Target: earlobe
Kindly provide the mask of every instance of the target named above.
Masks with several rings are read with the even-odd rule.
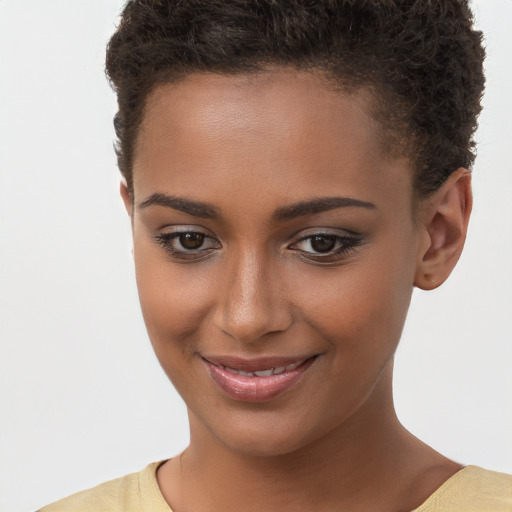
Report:
[[[438,287],[447,279],[458,261],[464,245],[472,206],[471,176],[469,171],[461,168],[454,172],[434,195],[430,198],[421,215],[421,222],[425,231],[424,243],[420,250],[418,265],[416,271],[414,285],[425,290],[430,290]]]

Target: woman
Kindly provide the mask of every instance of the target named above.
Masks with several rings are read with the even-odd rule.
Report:
[[[217,511],[244,510],[500,511],[512,508],[512,477],[451,461],[411,435],[396,418],[392,395],[393,358],[405,320],[413,287],[432,290],[447,280],[462,251],[472,205],[470,175],[474,131],[483,87],[481,35],[472,29],[470,11],[462,1],[405,3],[373,2],[183,1],[129,1],[107,52],[107,71],[118,95],[119,111],[116,121],[119,165],[125,179],[120,191],[131,219],[139,296],[148,332],[160,363],[188,406],[191,445],[179,456],[46,507],[42,511],[131,510]]]

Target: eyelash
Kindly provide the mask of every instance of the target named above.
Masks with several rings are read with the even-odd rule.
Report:
[[[187,230],[173,232],[161,233],[154,236],[154,239],[157,244],[162,246],[169,255],[174,258],[184,260],[196,260],[205,258],[215,250],[221,247],[221,243],[201,231]],[[200,246],[202,246],[206,240],[213,242],[213,247],[203,249],[191,250],[183,247],[182,249],[176,249],[173,245],[174,242],[180,242],[180,237],[185,236],[186,235],[198,235],[204,238]]]
[[[317,232],[302,237],[296,242],[289,246],[290,250],[298,251],[303,259],[305,259],[320,263],[327,263],[334,262],[346,256],[362,244],[362,236],[354,233],[343,235],[331,233]],[[298,244],[308,241],[310,247],[315,239],[327,239],[335,244],[335,248],[325,252],[326,253],[305,251],[295,248]]]
[[[346,256],[362,244],[362,236],[354,233],[343,235],[331,233],[319,232],[315,232],[302,237],[287,248],[299,253],[302,259],[318,263],[329,263],[334,262]],[[183,260],[199,260],[208,257],[213,251],[222,247],[219,241],[203,232],[191,229],[190,230],[162,233],[155,235],[154,240],[158,245],[162,246],[167,253],[173,258]],[[327,251],[325,253],[308,251],[297,248],[301,243],[308,242],[311,248],[315,238],[317,242],[322,239],[334,243],[334,248]],[[190,235],[202,237],[200,245],[197,249],[188,249],[183,246],[183,240],[180,244],[180,238],[186,235]],[[207,240],[211,246],[206,248],[202,248]],[[174,243],[179,243],[183,248],[179,249],[175,247]]]

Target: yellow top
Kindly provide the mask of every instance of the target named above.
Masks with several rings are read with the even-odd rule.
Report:
[[[43,508],[38,512],[173,512],[161,494],[156,478],[156,471],[161,462],[148,465],[141,473],[134,473],[121,478],[104,483],[92,489],[80,492]],[[419,507],[411,512],[512,512],[512,476],[483,469],[476,466],[467,466],[449,479],[429,498]]]

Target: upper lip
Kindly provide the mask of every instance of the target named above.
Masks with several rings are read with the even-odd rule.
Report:
[[[269,356],[257,358],[245,358],[236,356],[222,355],[202,355],[203,359],[217,366],[222,366],[244,371],[249,372],[261,371],[278,367],[285,367],[300,362],[304,362],[312,357],[316,357],[316,353],[312,355],[298,356]]]

